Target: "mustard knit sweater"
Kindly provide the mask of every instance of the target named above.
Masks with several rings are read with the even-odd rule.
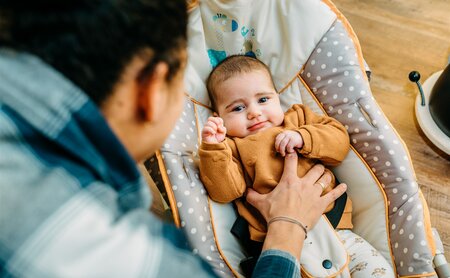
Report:
[[[300,133],[304,142],[304,146],[296,151],[300,154],[298,162],[298,176],[303,177],[309,169],[319,162],[327,166],[336,166],[344,159],[349,150],[349,137],[344,127],[338,121],[333,118],[316,114],[307,107],[302,105],[295,105],[286,112],[282,126],[270,128],[243,138],[227,138],[223,142],[215,144],[202,143],[199,151],[200,159],[200,176],[211,198],[216,202],[225,203],[236,201],[238,212],[248,221],[251,239],[257,241],[263,241],[267,230],[265,221],[256,209],[247,203],[242,197],[249,186],[260,193],[268,193],[277,185],[281,177],[284,166],[284,158],[275,151],[275,137],[284,130],[293,130]],[[352,208],[350,199],[348,198],[343,215],[337,228],[352,228],[351,215]],[[332,184],[325,190],[324,194],[335,187],[334,175]],[[326,212],[332,209],[335,204],[331,204]]]

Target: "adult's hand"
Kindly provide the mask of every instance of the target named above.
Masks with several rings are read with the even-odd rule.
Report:
[[[278,185],[269,194],[260,194],[251,189],[248,189],[247,196],[247,201],[256,208],[258,209],[266,221],[278,216],[283,216],[292,218],[299,221],[310,229],[314,226],[329,204],[334,201],[344,193],[346,189],[346,185],[342,183],[326,194],[322,196],[322,182],[326,187],[331,181],[331,176],[324,172],[324,166],[319,164],[310,169],[304,177],[300,178],[297,175],[297,166],[298,158],[296,153],[291,153],[286,155],[285,159],[284,172]],[[304,236],[302,229],[293,223],[277,221],[270,224],[263,249],[279,249],[287,251],[299,258]]]

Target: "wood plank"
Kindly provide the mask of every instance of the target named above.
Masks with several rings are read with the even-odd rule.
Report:
[[[415,0],[369,0],[365,1],[357,0],[334,0],[335,4],[348,19],[358,36],[366,60],[372,70],[372,77],[371,86],[374,95],[386,115],[405,142],[410,152],[417,179],[427,201],[430,210],[432,225],[437,229],[444,244],[446,257],[450,260],[450,156],[444,153],[434,146],[421,130],[414,115],[414,108],[415,98],[418,92],[416,85],[408,81],[408,75],[411,70],[418,70],[422,76],[422,83],[433,73],[443,69],[447,64],[450,51],[450,0],[431,0],[427,1]]]

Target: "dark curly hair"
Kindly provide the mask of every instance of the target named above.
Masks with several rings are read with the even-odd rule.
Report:
[[[187,13],[185,0],[18,0],[0,0],[0,47],[6,47],[34,54],[55,68],[87,93],[98,106],[111,94],[115,85],[119,80],[124,69],[136,55],[142,54],[151,49],[151,58],[141,74],[144,78],[153,71],[153,67],[160,61],[168,63],[169,68],[168,81],[179,69],[181,64],[180,51],[186,47],[187,34]]]

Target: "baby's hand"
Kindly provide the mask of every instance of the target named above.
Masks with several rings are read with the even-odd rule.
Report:
[[[304,143],[301,134],[295,131],[287,130],[286,130],[277,135],[275,142],[275,147],[276,151],[280,153],[283,156],[287,155],[285,154],[294,152],[294,148],[302,148]]]
[[[225,139],[226,133],[226,129],[224,125],[223,126],[223,122],[222,118],[218,117],[209,117],[207,122],[204,126],[202,132],[202,141],[208,143],[217,143],[221,142]]]

